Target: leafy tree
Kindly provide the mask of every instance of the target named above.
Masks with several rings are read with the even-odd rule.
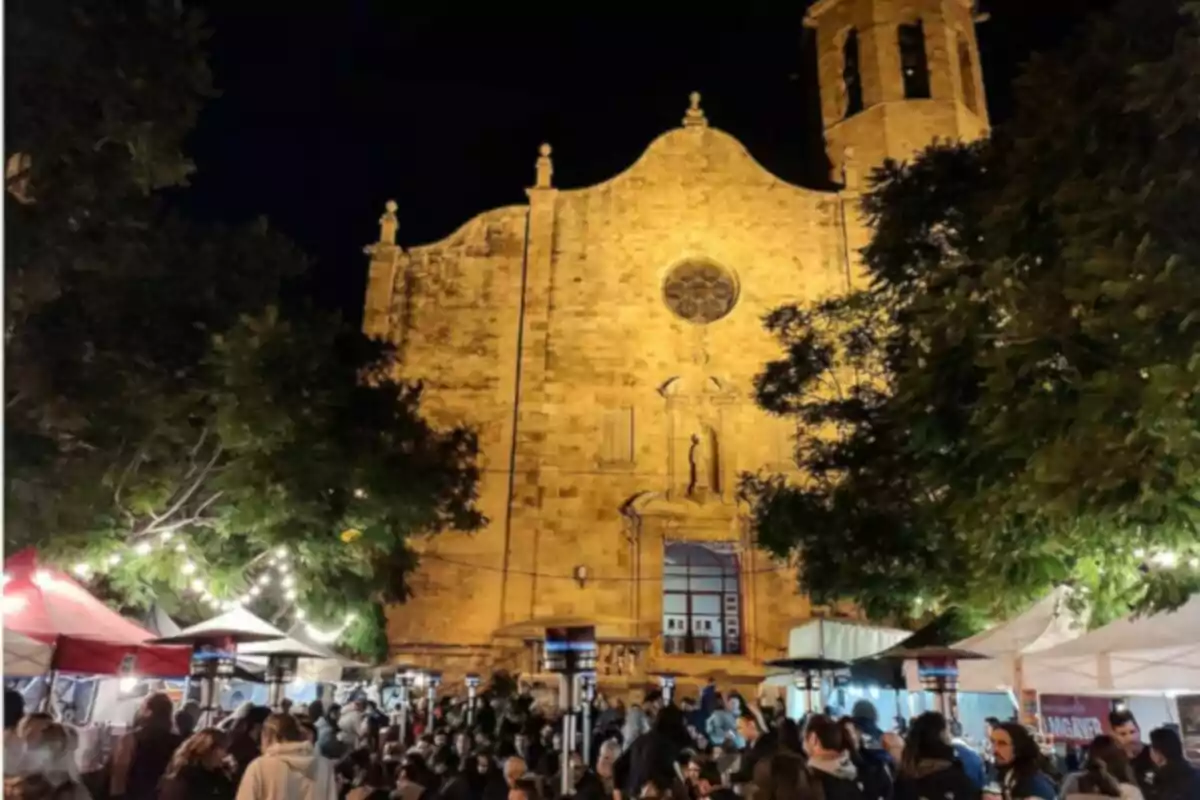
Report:
[[[1058,54],[1033,58],[1017,85],[1018,113],[986,143],[936,146],[909,164],[886,164],[864,202],[877,232],[864,254],[871,285],[847,298],[774,313],[767,323],[787,347],[786,359],[769,365],[759,380],[760,402],[771,411],[800,415],[799,459],[812,478],[798,487],[766,475],[747,481],[761,541],[780,552],[800,551],[805,586],[819,596],[853,598],[875,613],[911,612],[918,600],[1003,611],[1067,579],[1087,586],[1102,618],[1129,608],[1177,606],[1197,587],[1197,470],[1200,465],[1197,388],[1200,345],[1195,163],[1200,135],[1196,89],[1200,74],[1200,25],[1195,4],[1121,2],[1111,14],[1094,20]]]
[[[403,600],[415,558],[408,538],[475,526],[476,440],[467,430],[434,431],[419,415],[420,387],[391,379],[392,353],[340,321],[305,307],[276,311],[284,286],[307,267],[302,253],[264,224],[233,228],[200,225],[165,212],[156,190],[181,185],[192,168],[180,150],[202,101],[213,93],[202,49],[204,36],[197,19],[170,2],[85,3],[20,3],[7,9],[16,49],[10,51],[10,155],[6,211],[10,214],[6,303],[6,537],[10,550],[32,543],[70,567],[78,563],[113,600],[136,607],[156,600],[189,620],[208,613],[203,596],[250,598],[256,610],[283,621],[297,603],[321,626],[357,613],[349,642],[362,652],[380,656],[385,648],[381,604]],[[257,568],[280,547],[292,553],[294,599],[280,587],[250,596]]]

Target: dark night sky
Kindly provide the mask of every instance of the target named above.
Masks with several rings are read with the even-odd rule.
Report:
[[[556,186],[575,187],[605,180],[630,165],[656,135],[680,123],[690,90],[700,90],[710,123],[737,136],[763,165],[785,179],[812,186],[823,178],[814,51],[800,24],[805,2],[747,4],[744,14],[659,10],[571,17],[510,11],[506,16],[404,14],[405,3],[359,0],[282,4],[244,0],[201,1],[214,34],[210,44],[216,83],[224,94],[206,109],[189,147],[199,169],[184,201],[197,215],[234,222],[264,215],[316,258],[313,291],[324,303],[344,309],[354,320],[359,316],[367,262],[360,249],[377,235],[377,219],[387,198],[398,200],[402,245],[420,244],[444,237],[479,211],[523,201],[540,141],[554,145]],[[1029,51],[1054,47],[1088,11],[1106,0],[990,0],[991,19],[978,28],[993,122],[1003,120],[1011,101],[1008,83]]]

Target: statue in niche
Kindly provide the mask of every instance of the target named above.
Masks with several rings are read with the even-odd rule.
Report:
[[[718,472],[716,433],[710,429],[706,429],[700,434],[693,433],[690,438],[688,453],[688,477],[687,496],[702,501],[710,491],[720,491],[717,480]]]

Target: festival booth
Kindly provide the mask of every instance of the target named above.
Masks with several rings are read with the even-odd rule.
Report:
[[[153,634],[110,609],[64,572],[39,563],[35,550],[26,549],[5,560],[3,595],[5,646],[5,675],[14,675],[30,669],[30,658],[45,658],[30,646],[9,648],[9,640],[38,642],[51,650],[47,671],[108,675],[131,675],[161,677],[185,676],[188,672],[190,649],[152,643]]]
[[[955,644],[957,648],[974,651],[989,656],[987,660],[966,661],[959,665],[958,687],[960,692],[1020,692],[1024,684],[1021,678],[1021,667],[1026,656],[1046,650],[1077,638],[1086,631],[1087,609],[1072,606],[1072,589],[1062,585],[1017,616]]]
[[[1105,704],[1121,703],[1130,709],[1144,732],[1163,724],[1181,722],[1176,702],[1182,704],[1187,696],[1200,695],[1200,595],[1195,595],[1178,610],[1143,616],[1128,616],[1067,642],[1024,657],[1022,675],[1025,687],[1039,692],[1043,719],[1049,728],[1098,728],[1094,733],[1101,733],[1108,724],[1102,713]],[[1048,707],[1066,709],[1059,713],[1048,713]]]

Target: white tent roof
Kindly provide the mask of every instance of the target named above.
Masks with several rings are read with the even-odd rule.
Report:
[[[873,626],[849,620],[833,620],[817,619],[790,630],[788,657],[818,657],[850,662],[877,653],[894,645],[911,635],[911,631]]]
[[[1086,631],[1086,615],[1068,607],[1072,590],[1068,587],[1059,587],[1016,617],[955,644],[956,648],[974,651],[992,657],[986,660],[960,661],[958,667],[959,671],[958,684],[960,691],[977,692],[1006,691],[1014,687],[1017,662],[1019,658],[1054,647],[1077,638]]]
[[[1194,595],[1185,605],[1175,611],[1136,618],[1127,617],[1073,640],[1025,657],[1023,661],[1024,686],[1045,693],[1131,692],[1144,691],[1158,692],[1200,689],[1200,595]]]
[[[228,637],[240,642],[259,642],[287,638],[284,633],[244,608],[239,606],[217,616],[186,628],[174,634],[163,637],[156,641],[163,643],[189,643],[206,638]]]
[[[3,633],[3,673],[5,677],[34,677],[44,675],[49,672],[54,650],[52,645],[34,639],[23,634],[5,629]]]

